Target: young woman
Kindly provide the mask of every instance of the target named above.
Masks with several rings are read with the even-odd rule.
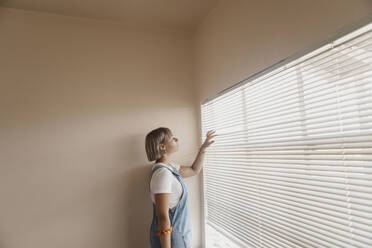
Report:
[[[160,127],[147,134],[145,144],[146,153],[149,161],[155,161],[150,178],[150,193],[153,204],[153,217],[150,229],[150,248],[191,248],[192,237],[187,198],[188,200],[188,191],[183,179],[184,178],[197,175],[201,170],[203,162],[205,149],[215,141],[210,140],[215,136],[213,130],[207,132],[205,141],[200,148],[195,160],[191,166],[184,166],[170,161],[172,154],[178,151],[178,139],[174,136],[169,128]]]

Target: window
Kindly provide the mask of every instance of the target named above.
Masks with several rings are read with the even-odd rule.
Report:
[[[203,139],[208,130],[215,130],[218,134],[213,145],[206,150],[203,174],[205,228],[207,248],[218,247],[262,247],[266,248],[305,247],[363,248],[372,247],[372,24],[368,24],[309,53],[252,78],[248,79],[224,93],[201,105]],[[221,246],[216,242],[225,242]]]

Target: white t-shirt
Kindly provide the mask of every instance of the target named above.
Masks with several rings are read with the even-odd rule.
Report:
[[[161,167],[155,171],[151,179],[150,186],[151,201],[155,204],[155,193],[171,193],[170,198],[170,208],[175,207],[179,201],[182,195],[183,191],[181,183],[178,180],[172,173],[169,169]],[[169,167],[174,171],[179,172],[180,165],[173,163],[169,163],[169,165],[162,163],[156,163],[152,168],[159,164]]]

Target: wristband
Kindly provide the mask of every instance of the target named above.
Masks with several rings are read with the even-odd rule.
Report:
[[[171,233],[173,229],[173,228],[171,225],[170,228],[165,230],[156,232],[155,235],[158,236]]]

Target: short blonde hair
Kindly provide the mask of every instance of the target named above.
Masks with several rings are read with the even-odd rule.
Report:
[[[153,130],[146,135],[145,144],[145,148],[148,160],[152,161],[160,159],[162,155],[160,150],[159,148],[159,144],[163,144],[165,142],[165,138],[166,136],[171,137],[172,133],[170,129],[165,127],[160,127],[158,128]]]

